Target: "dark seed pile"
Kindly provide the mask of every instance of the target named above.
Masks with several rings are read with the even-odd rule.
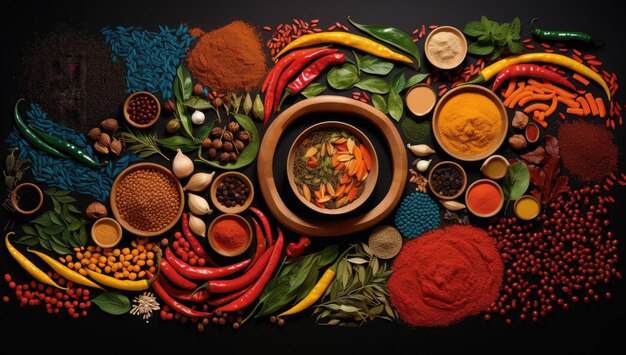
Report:
[[[436,169],[432,174],[432,178],[430,182],[435,190],[441,195],[446,196],[452,196],[458,193],[463,184],[463,177],[457,168],[447,165]]]
[[[226,177],[219,185],[216,193],[218,201],[223,205],[227,207],[234,207],[237,205],[243,205],[248,198],[250,191],[249,187],[240,179],[236,177]]]
[[[73,27],[64,27],[38,37],[23,53],[22,62],[23,71],[21,80],[28,98],[41,106],[55,121],[82,131],[86,131],[106,118],[117,116],[125,97],[124,69],[121,65],[112,63],[110,49],[101,38],[89,33],[85,29]]]

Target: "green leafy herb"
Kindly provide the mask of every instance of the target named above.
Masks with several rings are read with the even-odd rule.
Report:
[[[200,146],[195,140],[185,137],[177,135],[166,138],[157,139],[157,143],[161,146],[173,151],[177,151],[179,149],[184,152],[188,152],[192,151],[196,149]]]
[[[407,80],[406,81],[403,88],[402,87],[402,91],[407,89],[421,82],[428,77],[429,74],[420,73],[415,75],[411,77]]]
[[[412,39],[410,35],[405,32],[393,27],[381,25],[368,25],[360,24],[354,21],[349,16],[348,18],[349,22],[358,29],[364,32],[409,54],[413,56],[416,60],[418,68],[420,65],[420,55],[416,44]]]
[[[499,24],[482,16],[480,21],[471,21],[467,23],[463,31],[468,36],[478,39],[468,47],[468,53],[481,56],[492,54],[491,55],[492,60],[498,58],[507,47],[513,53],[520,53],[523,49],[520,33],[521,29],[521,23],[519,17],[514,18],[511,23],[507,23]]]
[[[384,97],[378,94],[374,94],[373,96],[372,94],[372,102],[373,106],[385,114],[389,113],[388,112],[388,109],[387,104]]]
[[[396,93],[400,93],[403,89],[405,85],[405,80],[404,73],[406,70],[406,68],[402,68],[392,77],[390,86]]]
[[[402,99],[398,93],[392,88],[389,93],[388,106],[389,113],[391,117],[398,121],[400,120],[403,114],[404,108],[404,104]]]
[[[326,86],[320,83],[313,83],[309,85],[303,90],[301,92],[302,95],[307,98],[311,98],[317,96],[326,90]]]
[[[119,315],[124,314],[130,311],[131,307],[131,303],[129,299],[124,295],[118,292],[111,291],[101,294],[91,301],[98,306],[102,310],[107,313],[115,315]]]
[[[506,199],[510,201],[511,200],[516,200],[524,194],[527,190],[529,186],[530,181],[530,177],[529,170],[527,166],[524,162],[518,162],[510,165],[508,172],[504,179],[502,188]]]
[[[123,141],[127,149],[136,155],[141,158],[146,158],[157,153],[167,160],[170,160],[161,151],[158,147],[158,139],[156,134],[129,128],[127,128],[127,131],[122,131],[117,134],[117,137]]]
[[[173,83],[174,92],[176,99],[176,109],[175,114],[180,120],[183,133],[189,137],[192,137],[192,127],[191,118],[185,106],[185,102],[190,99],[193,93],[193,85],[190,72],[182,65],[179,65],[176,76]]]
[[[331,87],[337,90],[346,90],[351,88],[360,81],[358,68],[353,64],[349,63],[345,63],[340,66],[334,67],[330,70],[327,76],[327,81]]]
[[[366,73],[384,76],[390,73],[394,66],[392,62],[385,61],[379,58],[374,56],[366,55],[359,58],[355,53],[356,64],[357,62],[358,69]]]
[[[196,96],[192,96],[192,97],[185,101],[184,105],[190,108],[192,108],[196,110],[205,110],[212,109],[214,108],[212,104],[208,101],[202,98]]]
[[[384,94],[388,93],[390,89],[389,85],[386,81],[381,78],[375,77],[368,77],[359,82],[354,86],[363,90],[368,91],[375,94]]]

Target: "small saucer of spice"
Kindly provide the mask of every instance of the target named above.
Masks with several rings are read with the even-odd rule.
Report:
[[[427,84],[417,84],[410,88],[406,95],[405,101],[408,108],[413,114],[420,117],[426,115],[431,112],[434,107],[436,103],[437,97],[434,89]]]
[[[239,255],[246,251],[250,245],[252,240],[252,230],[250,224],[242,217],[236,214],[225,214],[219,216],[213,220],[208,229],[208,240],[211,247],[220,255],[230,257]]]
[[[126,100],[123,107],[123,112],[126,119],[129,124],[136,128],[146,128],[152,126],[157,120],[160,115],[161,107],[159,100],[152,94],[148,92],[142,91],[140,92],[136,92],[130,95]]]
[[[103,248],[112,248],[116,246],[121,240],[122,234],[122,228],[120,224],[114,219],[104,217],[106,218],[101,218],[95,221],[91,229],[91,235],[94,242],[99,246]]]
[[[251,180],[245,175],[238,172],[227,172],[218,176],[211,186],[210,192],[210,196],[213,203],[218,210],[224,213],[229,213],[234,214],[243,212],[250,206],[254,197],[254,190]]]
[[[36,213],[41,207],[43,203],[43,195],[41,189],[37,185],[30,183],[22,183],[13,190],[11,197],[12,204],[16,211],[24,215],[30,215]]]
[[[467,178],[465,171],[459,164],[451,161],[442,161],[434,166],[431,170],[428,179],[430,188],[433,194],[440,199],[448,200],[457,198],[462,194],[466,186]]]
[[[401,233],[393,226],[385,225],[374,229],[368,239],[368,245],[372,253],[377,257],[384,260],[393,258],[398,255],[402,247],[402,242],[403,242]]]
[[[440,69],[451,69],[456,67],[464,61],[467,53],[467,42],[462,32],[455,27],[447,26],[442,26],[433,30],[426,38],[424,49],[425,54],[431,64]]]

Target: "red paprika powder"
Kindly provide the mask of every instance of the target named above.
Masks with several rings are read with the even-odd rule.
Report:
[[[488,236],[487,232],[479,228],[468,226],[455,225],[444,229],[434,230],[406,243],[392,265],[393,272],[387,283],[392,306],[397,310],[401,318],[411,326],[447,326],[487,309],[498,296],[503,277],[503,264],[494,239]]]
[[[473,186],[468,190],[467,202],[470,208],[475,212],[484,215],[490,214],[500,208],[501,198],[502,197],[498,189],[493,184],[486,182],[480,182]]]
[[[238,219],[230,218],[223,218],[215,223],[212,230],[212,235],[213,241],[219,245],[223,249],[227,251],[232,251],[237,250],[245,246],[250,241],[249,231],[244,223]]]

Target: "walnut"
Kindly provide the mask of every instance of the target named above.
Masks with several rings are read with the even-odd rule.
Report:
[[[509,138],[509,143],[513,149],[520,150],[526,148],[527,144],[527,142],[523,134],[515,134]]]
[[[92,128],[88,133],[88,137],[91,139],[95,140],[99,138],[102,132],[101,132],[100,128],[96,127],[94,128]]]
[[[105,217],[109,214],[108,213],[106,206],[99,202],[92,202],[86,209],[85,213],[87,217],[93,219],[97,219]]]
[[[515,128],[520,129],[524,129],[527,125],[529,121],[529,117],[524,112],[520,111],[516,111],[514,117],[512,121],[512,126]]]

